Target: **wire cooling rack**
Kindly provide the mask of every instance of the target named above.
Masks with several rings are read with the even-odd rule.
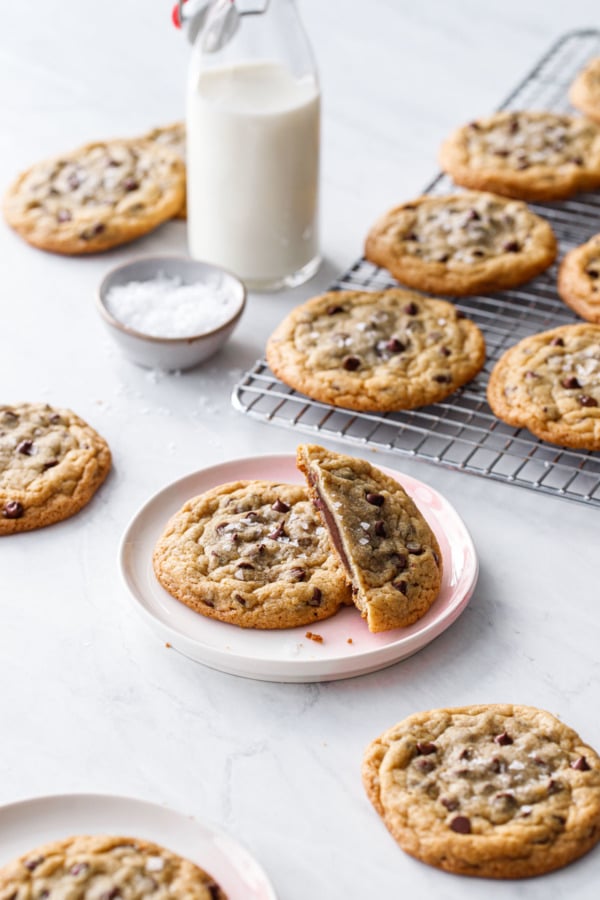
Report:
[[[477,378],[442,402],[410,411],[381,414],[348,411],[309,399],[276,379],[263,359],[256,362],[235,387],[231,401],[237,409],[257,419],[320,436],[379,449],[547,493],[600,507],[600,453],[563,449],[536,439],[527,430],[510,427],[495,417],[486,402],[486,385],[490,371],[503,351],[531,333],[581,320],[556,296],[556,269],[555,265],[522,288],[462,299],[456,304],[484,331],[487,347],[487,363]],[[568,33],[552,46],[518,87],[509,96],[499,109],[545,109],[562,113],[570,109],[567,93],[571,81],[590,58],[600,55],[600,31],[587,30]],[[563,251],[581,243],[600,230],[600,193],[580,194],[570,200],[531,206],[551,222]],[[331,289],[378,290],[397,285],[388,273],[361,258],[336,281]],[[424,191],[439,194],[455,189],[446,176],[438,176]]]

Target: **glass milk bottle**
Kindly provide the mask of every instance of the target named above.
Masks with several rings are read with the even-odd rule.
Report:
[[[241,278],[250,289],[273,290],[300,284],[315,274],[319,264],[318,217],[320,121],[320,96],[318,78],[310,47],[300,21],[294,0],[214,0],[195,39],[190,66],[187,101],[187,199],[189,248],[191,256],[226,268]]]

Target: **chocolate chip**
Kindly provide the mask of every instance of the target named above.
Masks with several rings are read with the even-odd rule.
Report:
[[[228,526],[229,522],[225,521],[220,523],[215,527],[215,531],[219,534]]]
[[[246,605],[246,600],[243,596],[238,593],[235,593],[233,598],[243,606],[245,607]]]
[[[460,761],[461,760],[467,760],[467,761],[472,759],[473,753],[471,748],[467,747],[462,750],[459,756]]]
[[[21,454],[29,456],[31,455],[33,447],[33,441],[29,440],[22,440],[18,445],[16,449]]]
[[[586,756],[581,756],[570,764],[570,768],[580,771],[589,771],[591,768],[587,761]]]
[[[268,537],[273,540],[277,540],[284,535],[284,527],[283,523],[279,523],[277,527],[273,531],[268,534]]]
[[[45,857],[41,855],[40,856],[34,857],[30,859],[25,861],[24,864],[25,868],[29,871],[34,871],[39,865],[45,861]]]
[[[296,581],[300,582],[306,580],[306,572],[303,568],[299,567],[295,567],[290,570],[290,576]]]
[[[374,532],[376,536],[381,537],[386,537],[387,535],[384,522],[383,520],[377,520],[374,525]]]
[[[509,150],[500,149],[495,151],[494,150],[494,155],[498,156],[499,157],[505,158],[509,156]]]
[[[256,520],[257,518],[258,520],[258,513],[255,511],[249,511],[244,517],[244,519],[251,522]]]
[[[278,498],[272,505],[272,509],[277,512],[285,513],[289,511],[291,507],[287,504]]]
[[[593,269],[587,269],[586,272],[590,278],[594,279],[598,278],[600,274],[597,270]]]
[[[348,371],[355,371],[361,366],[361,361],[358,357],[354,356],[346,356],[343,361],[343,368]]]
[[[446,357],[450,356],[452,351],[446,346],[441,346],[439,349],[440,356],[441,355],[445,357]]]
[[[368,503],[375,506],[380,507],[384,504],[385,498],[383,495],[371,492],[367,492],[365,498]]]
[[[564,340],[560,337],[556,337],[551,341],[551,345],[558,346],[564,346]]]
[[[392,353],[401,353],[406,349],[406,345],[398,339],[394,337],[389,340],[386,344],[386,349]]]
[[[69,874],[76,876],[83,873],[87,872],[89,869],[89,865],[84,862],[80,862],[73,865],[69,871]]]
[[[516,169],[519,170],[524,170],[529,169],[530,165],[529,163],[525,161],[521,161],[516,165]]]
[[[240,561],[242,562],[239,562],[237,567],[240,569],[252,570],[256,567],[250,563],[245,561]]]
[[[550,779],[547,786],[547,790],[549,795],[551,795],[559,792],[564,788],[560,781],[554,780],[555,779]]]
[[[475,257],[482,257],[485,255],[483,250],[479,249],[476,249],[472,251],[472,255]]]
[[[73,190],[78,189],[81,184],[81,181],[79,177],[76,173],[73,173],[68,176],[67,181],[69,187]]]
[[[408,315],[412,316],[416,315],[419,311],[417,304],[412,301],[403,307],[403,312]]]
[[[20,519],[24,514],[24,508],[20,502],[16,501],[7,501],[4,506],[2,512],[4,518],[11,519]]]
[[[401,581],[392,582],[392,586],[402,594],[407,595],[408,585],[405,580],[399,580]]]
[[[406,241],[413,242],[418,242],[418,237],[413,231],[407,233],[404,237],[405,242]]]
[[[426,741],[419,741],[416,745],[417,750],[418,754],[423,755],[429,755],[433,753],[437,752],[437,747],[434,742]]]
[[[334,315],[339,314],[344,312],[344,308],[339,305],[332,305],[327,308],[327,315],[331,316]]]
[[[509,241],[504,244],[503,248],[505,252],[519,252],[521,248],[519,242],[512,240],[514,241]]]
[[[62,422],[60,414],[56,413],[55,413],[50,416],[49,421],[52,424],[57,424]]]
[[[565,825],[566,823],[566,819],[562,816],[554,814],[553,818],[557,823],[561,825]]]
[[[466,315],[462,310],[458,309],[456,311],[456,318],[458,319],[462,319],[466,318]]]
[[[470,834],[471,830],[471,824],[469,818],[465,816],[455,816],[450,822],[450,827],[454,832],[462,834]]]
[[[540,375],[534,371],[530,370],[525,373],[525,377],[529,379],[535,379],[540,377]]]
[[[511,805],[516,805],[516,799],[513,793],[509,791],[503,791],[495,794],[495,799],[502,800]]]
[[[411,554],[416,555],[420,555],[424,553],[424,548],[420,543],[413,541],[408,541],[406,545],[407,549]]]
[[[469,128],[476,131],[481,129],[479,128],[481,127],[477,121],[473,121],[469,123]]]
[[[448,384],[452,382],[452,376],[449,374],[440,373],[433,376],[433,380],[438,383],[444,384]]]
[[[561,380],[561,384],[564,388],[568,389],[579,388],[582,386],[581,385],[576,377],[571,376],[565,378]]]
[[[432,771],[436,768],[436,761],[425,758],[418,758],[415,763],[415,767],[420,771],[426,774]]]
[[[574,156],[576,157],[571,157],[568,161],[578,166],[583,166],[584,162],[583,158],[580,156]]]
[[[507,766],[506,761],[498,757],[494,757],[491,761],[490,766],[491,771],[497,774],[506,771]]]
[[[129,177],[123,181],[123,189],[128,192],[139,189],[139,184],[135,178]]]
[[[58,222],[61,223],[71,221],[72,215],[70,211],[64,208],[58,210],[56,217]]]
[[[480,214],[475,209],[471,209],[469,212],[467,217],[468,221],[479,221],[481,218]]]
[[[577,399],[580,405],[584,407],[597,407],[598,403],[596,399],[588,395],[580,395]]]
[[[105,231],[106,226],[102,223],[97,223],[80,233],[79,237],[84,240],[89,240]]]
[[[211,601],[207,599],[202,599],[201,602],[205,605],[210,608],[214,608],[214,602]]]
[[[510,745],[514,743],[512,738],[505,730],[503,733],[496,735],[493,739],[496,744],[503,746]]]
[[[322,597],[322,591],[318,588],[314,588],[312,596],[308,601],[308,605],[312,607],[318,607],[321,605]]]
[[[220,887],[214,882],[210,882],[212,883],[206,885],[208,889],[210,894],[211,900],[221,900],[222,896],[223,896]]]
[[[115,887],[110,890],[102,893],[100,896],[99,900],[115,900],[123,895],[118,887]]]

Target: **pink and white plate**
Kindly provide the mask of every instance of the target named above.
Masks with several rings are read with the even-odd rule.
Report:
[[[412,626],[372,635],[355,608],[347,607],[331,618],[314,624],[311,630],[322,637],[322,644],[306,638],[307,627],[273,631],[244,629],[199,615],[169,595],[156,580],[152,567],[153,549],[168,520],[189,498],[229,481],[256,479],[300,483],[304,481],[295,464],[295,456],[290,454],[239,459],[201,470],[174,482],[153,496],[139,511],[128,526],[121,543],[120,562],[123,577],[138,610],[161,639],[187,656],[210,667],[232,674],[261,680],[284,682],[310,682],[335,680],[372,672],[393,664],[417,652],[448,628],[465,608],[474,590],[478,573],[477,556],[466,526],[448,501],[436,491],[414,478],[391,469],[384,470],[403,485],[433,529],[441,548],[444,564],[443,580],[440,595],[427,614]]]

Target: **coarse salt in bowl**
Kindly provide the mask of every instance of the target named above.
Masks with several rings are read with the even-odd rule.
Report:
[[[107,328],[126,356],[135,363],[144,367],[168,370],[182,370],[194,367],[214,354],[227,340],[241,317],[246,301],[246,289],[239,279],[217,266],[183,257],[164,256],[139,258],[111,270],[101,282],[97,295],[99,311]]]

